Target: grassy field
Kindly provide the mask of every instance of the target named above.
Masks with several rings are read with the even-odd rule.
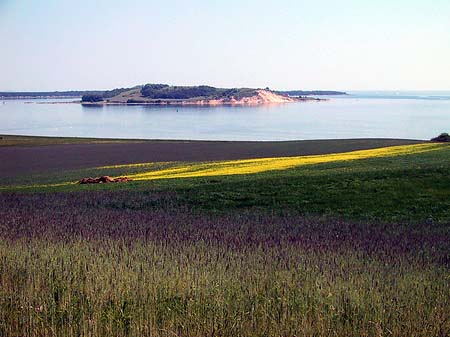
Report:
[[[428,143],[324,155],[204,162],[168,162],[102,166],[42,174],[20,175],[2,180],[0,194],[0,336],[447,336],[450,329],[450,146]],[[73,183],[81,177],[105,175],[117,176],[126,175],[135,179],[129,183],[84,186]]]
[[[450,182],[449,169],[450,149],[448,145],[426,143],[415,145],[400,146],[327,155],[212,162],[201,163],[181,162],[149,163],[108,166],[41,175],[20,176],[4,179],[0,191],[18,191],[30,193],[41,192],[71,192],[105,190],[127,190],[130,198],[122,203],[133,209],[144,209],[154,207],[147,200],[149,194],[157,195],[168,191],[172,192],[172,202],[180,206],[187,206],[200,212],[215,213],[245,210],[255,210],[273,213],[288,210],[304,215],[327,215],[359,220],[401,221],[416,222],[426,221],[450,222]],[[132,182],[123,184],[83,186],[76,183],[80,178],[99,175],[127,176],[136,180]]]
[[[0,135],[0,147],[5,146],[42,146],[46,145],[67,144],[91,144],[114,143],[121,143],[138,142],[142,142],[142,140],[122,139],[105,139],[93,138],[71,137],[50,137],[11,135]]]
[[[98,139],[4,136],[0,141],[0,170],[3,178],[10,178],[20,175],[47,174],[51,172],[57,172],[111,165],[153,162],[235,160],[240,159],[282,157],[326,154],[368,149],[399,145],[407,145],[421,143],[416,140],[388,139],[360,139],[301,141],[267,142],[186,141],[182,140],[128,140]]]

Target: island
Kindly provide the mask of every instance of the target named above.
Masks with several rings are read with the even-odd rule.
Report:
[[[345,92],[336,91],[314,90],[310,91],[300,90],[292,90],[288,91],[272,90],[268,88],[218,88],[206,85],[192,86],[176,86],[165,84],[146,84],[125,88],[118,88],[110,90],[85,90],[41,92],[0,92],[0,100],[17,99],[66,99],[68,98],[81,99],[70,103],[81,103],[85,105],[124,104],[182,105],[255,105],[273,103],[283,103],[303,101],[318,101],[325,100],[316,96],[346,95]]]
[[[194,86],[173,86],[166,84],[148,84],[137,87],[117,89],[108,91],[86,94],[82,96],[81,104],[132,104],[179,105],[255,105],[273,103],[284,103],[311,100],[319,100],[321,99],[311,97],[292,95],[285,93],[271,90],[268,88],[263,89],[243,88],[218,88],[206,85]]]

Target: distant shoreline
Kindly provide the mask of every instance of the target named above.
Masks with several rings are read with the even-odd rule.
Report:
[[[26,96],[3,96],[3,98],[0,94],[0,100],[8,101],[11,100],[21,100],[25,99],[29,100],[48,99],[80,99],[81,101],[81,96],[32,96],[34,95]]]
[[[238,105],[255,104],[247,102],[253,97],[261,101],[261,97],[257,97],[259,92],[269,93],[273,96],[277,96],[279,101],[283,100],[287,102],[292,101],[318,101],[327,99],[311,96],[324,96],[347,95],[347,92],[324,90],[290,90],[286,91],[280,90],[242,88],[238,89],[226,89],[233,92],[226,98],[202,97],[176,98],[154,97],[146,97],[141,95],[141,89],[146,86],[137,86],[132,88],[127,88],[115,89],[107,91],[91,90],[35,92],[31,91],[13,92],[0,92],[0,100],[17,100],[26,99],[30,100],[39,99],[80,99],[80,101],[69,102],[71,103],[96,104],[124,104],[179,105]],[[174,87],[166,86],[173,90],[191,90],[194,88],[205,88],[224,91],[225,89],[204,86],[194,87]],[[99,95],[104,96],[103,102],[97,100],[96,102],[83,99],[85,97],[94,97]],[[246,93],[241,97],[238,96],[243,92]],[[250,90],[254,90],[252,94],[248,94]],[[256,104],[263,104],[267,102],[259,102]],[[220,102],[216,102],[221,99],[225,101]],[[127,97],[125,101],[122,100]],[[126,93],[126,95],[121,94]]]
[[[109,138],[87,137],[42,136],[6,134],[0,134],[0,147],[5,146],[31,146],[54,145],[81,144],[129,143],[147,143],[151,142],[156,143],[211,143],[262,144],[282,144],[305,143],[322,143],[335,144],[351,142],[362,143],[395,143],[396,146],[399,143],[418,143],[429,142],[428,139],[385,138],[353,138],[331,139],[318,139],[276,140],[214,140],[178,139],[134,138]]]

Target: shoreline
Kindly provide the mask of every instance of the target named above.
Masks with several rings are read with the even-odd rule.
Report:
[[[13,134],[0,134],[0,148],[6,146],[20,146],[21,144],[30,143],[28,145],[35,143],[42,144],[42,142],[49,142],[45,145],[62,144],[93,144],[116,143],[139,143],[158,142],[181,143],[253,143],[257,144],[264,143],[275,143],[273,144],[308,142],[331,142],[335,143],[353,141],[378,141],[409,142],[430,142],[429,139],[400,138],[380,137],[370,138],[372,137],[356,138],[343,138],[329,139],[325,138],[321,139],[303,139],[281,140],[219,140],[197,139],[174,139],[152,138],[110,138],[66,136],[44,136]],[[6,141],[21,143],[17,145],[11,145],[4,143]]]

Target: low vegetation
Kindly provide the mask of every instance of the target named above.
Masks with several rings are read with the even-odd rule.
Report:
[[[145,97],[155,99],[191,99],[195,98],[212,99],[233,98],[238,99],[245,97],[250,97],[256,94],[257,89],[229,89],[217,88],[209,86],[171,86],[163,84],[147,84],[142,87],[141,92],[142,96]]]
[[[431,141],[436,142],[450,142],[450,135],[447,133],[441,133],[440,135],[436,137],[431,139]]]
[[[110,166],[63,172],[47,176],[19,177],[0,194],[0,335],[9,336],[383,336],[446,336],[450,328],[449,270],[450,266],[450,148],[447,144],[423,144],[332,155],[200,163],[169,162]],[[81,185],[69,183],[84,176],[125,175],[142,180],[106,185]]]
[[[111,90],[100,92],[95,92],[84,94],[82,97],[82,102],[87,102],[91,103],[100,102],[113,97],[130,90],[134,88],[117,88]]]

